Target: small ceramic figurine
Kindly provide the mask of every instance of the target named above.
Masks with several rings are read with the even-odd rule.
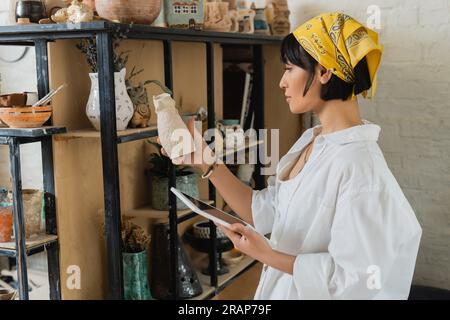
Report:
[[[62,8],[58,10],[51,16],[51,20],[56,23],[65,23],[68,21],[68,17],[67,8]]]
[[[272,4],[274,11],[274,15],[272,25],[272,34],[280,36],[286,36],[290,31],[291,26],[289,20],[290,12],[288,6],[287,0],[272,0]]]
[[[74,23],[89,22],[93,20],[94,15],[93,11],[88,5],[83,3],[79,0],[74,0],[67,10],[68,17],[68,21]]]
[[[206,11],[205,14],[204,29],[206,30],[224,32],[230,32],[232,25],[232,21],[228,11],[229,3],[225,2],[208,2],[205,7]]]
[[[58,10],[55,14],[51,16],[51,20],[57,23],[64,23],[69,22],[74,23],[89,22],[94,19],[94,13],[92,9],[87,5],[83,3],[79,0],[73,0],[71,4],[68,8],[63,8]]]
[[[254,23],[255,11],[251,9],[240,9],[239,11],[238,9],[239,19],[239,32],[253,34],[254,32]]]

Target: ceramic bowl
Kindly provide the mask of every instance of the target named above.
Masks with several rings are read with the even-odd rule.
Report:
[[[52,114],[52,106],[31,107],[33,106],[25,106],[23,107],[12,107],[0,108],[0,120],[6,124],[11,128],[33,128],[40,127],[48,120],[49,120]]]
[[[210,237],[209,221],[202,221],[194,224],[193,229],[194,237],[200,239],[209,239]],[[216,229],[217,238],[226,238],[226,236],[220,229]]]

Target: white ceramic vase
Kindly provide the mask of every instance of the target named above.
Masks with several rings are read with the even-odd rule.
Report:
[[[134,107],[126,89],[125,80],[126,70],[125,68],[118,72],[114,72],[115,88],[116,118],[117,131],[121,131],[126,129],[134,113]],[[100,131],[100,107],[99,92],[98,73],[90,73],[89,75],[91,79],[91,92],[86,107],[86,114],[88,118],[97,131]]]
[[[169,93],[165,93],[153,97],[153,100],[157,117],[157,121],[158,133],[161,144],[171,159],[174,159],[191,153],[195,151],[195,147],[194,142],[190,133],[178,112],[176,108],[176,103]]]

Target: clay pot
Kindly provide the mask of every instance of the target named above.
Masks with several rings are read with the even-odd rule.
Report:
[[[12,107],[0,108],[0,120],[6,124],[11,128],[33,128],[40,127],[51,117],[52,113],[52,106],[37,107],[25,106],[23,107]]]
[[[97,0],[95,1],[97,12],[100,17],[110,20],[117,21],[124,23],[151,24],[159,15],[161,8],[161,0]]]

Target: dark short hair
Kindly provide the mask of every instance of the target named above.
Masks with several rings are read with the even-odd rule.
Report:
[[[337,99],[346,100],[351,96],[354,90],[355,95],[359,94],[364,91],[370,89],[372,85],[366,59],[364,57],[356,66],[354,69],[355,77],[356,79],[354,83],[347,83],[334,74],[333,73],[328,83],[322,86],[321,91],[321,98],[324,100],[330,100]],[[290,63],[299,67],[307,71],[310,75],[304,89],[303,96],[305,96],[311,86],[315,76],[315,68],[318,63],[299,43],[292,33],[287,36],[284,39],[281,46],[281,60],[286,64]]]

